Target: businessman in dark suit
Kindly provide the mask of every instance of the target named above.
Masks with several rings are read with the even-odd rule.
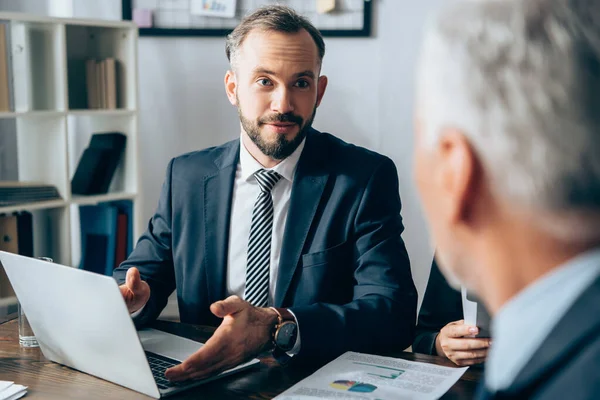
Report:
[[[482,2],[464,1],[447,6],[432,24],[423,47],[419,78],[415,167],[415,176],[436,246],[436,257],[442,272],[454,288],[462,285],[482,299],[492,316],[492,341],[478,398],[559,399],[600,399],[600,156],[600,112],[600,1],[561,0],[490,0]]]
[[[416,293],[403,240],[397,172],[390,159],[310,128],[328,80],[319,74],[325,46],[318,30],[292,10],[281,6],[268,6],[246,17],[228,38],[226,51],[232,65],[224,80],[229,101],[238,108],[241,124],[241,138],[220,146],[176,157],[169,163],[157,210],[131,256],[113,274],[122,284],[121,289],[137,326],[152,322],[165,306],[168,297],[176,288],[182,322],[219,325],[215,334],[200,350],[178,366],[167,370],[166,376],[173,381],[203,377],[231,367],[257,355],[260,351],[271,347],[276,358],[285,362],[289,358],[327,360],[347,350],[370,352],[403,349],[411,344],[416,316]]]

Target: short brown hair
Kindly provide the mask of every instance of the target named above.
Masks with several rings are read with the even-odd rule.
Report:
[[[290,7],[279,5],[268,5],[259,8],[242,19],[241,23],[227,36],[226,45],[226,54],[229,61],[233,65],[237,51],[247,36],[252,30],[257,29],[264,31],[272,31],[292,33],[296,33],[303,29],[307,31],[313,39],[317,47],[319,55],[319,63],[322,62],[325,52],[325,44],[322,36],[319,30],[306,18],[302,16]]]

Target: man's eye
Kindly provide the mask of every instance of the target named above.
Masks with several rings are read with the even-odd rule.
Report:
[[[296,86],[300,88],[308,88],[310,86],[308,81],[304,80],[300,80],[296,82]]]
[[[264,78],[262,79],[261,79],[257,82],[262,86],[267,86],[271,85],[271,81],[269,79]]]

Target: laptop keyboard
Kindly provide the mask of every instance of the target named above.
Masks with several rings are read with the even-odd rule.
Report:
[[[171,382],[165,378],[165,370],[171,367],[179,364],[180,362],[176,361],[160,355],[147,351],[145,351],[146,356],[148,361],[151,368],[152,373],[155,380],[159,389],[167,389],[175,387],[180,386],[186,382]]]

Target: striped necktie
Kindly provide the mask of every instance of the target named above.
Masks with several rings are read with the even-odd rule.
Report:
[[[275,171],[260,169],[254,175],[261,189],[254,206],[251,224],[247,257],[246,284],[244,299],[256,307],[268,307],[269,293],[270,261],[271,253],[271,243],[274,213],[271,192],[276,183],[280,180],[281,176]]]

